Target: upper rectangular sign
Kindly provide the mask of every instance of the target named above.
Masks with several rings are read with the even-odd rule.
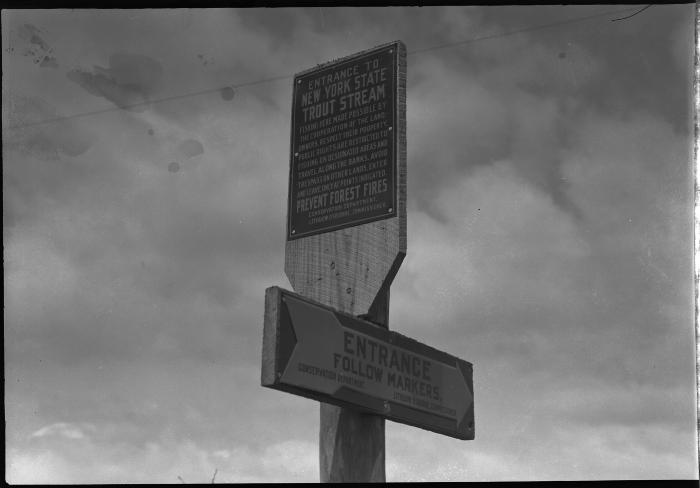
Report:
[[[395,42],[342,59],[302,73],[295,76],[293,93],[287,235],[290,240],[397,216],[397,154],[399,65],[401,42]]]

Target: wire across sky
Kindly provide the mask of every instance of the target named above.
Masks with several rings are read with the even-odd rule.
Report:
[[[114,111],[131,109],[159,103],[219,92],[228,88],[237,89],[294,78],[294,74],[286,74],[240,83],[231,84],[207,89],[119,106],[112,106],[101,109],[27,123],[9,126],[5,128],[11,130],[24,128],[110,112]],[[407,56],[456,47],[534,31],[562,26],[591,20],[632,11],[638,11],[631,16],[610,20],[616,21],[631,17],[649,8],[649,6],[639,9],[639,5],[628,8],[608,11],[590,15],[571,18],[549,23],[529,26],[518,29],[451,42],[408,51]]]

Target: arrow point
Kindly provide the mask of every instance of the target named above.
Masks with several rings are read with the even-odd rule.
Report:
[[[473,368],[472,364],[462,360],[456,359],[456,366],[464,384],[464,389],[465,393],[461,398],[458,410],[457,420],[460,432],[469,428],[469,423],[471,423],[471,429],[473,434],[473,414],[474,410],[473,405]]]

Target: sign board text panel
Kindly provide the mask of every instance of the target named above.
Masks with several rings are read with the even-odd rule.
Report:
[[[397,208],[397,169],[396,165],[397,123],[398,51],[396,43],[385,46],[324,65],[295,77],[293,95],[287,238],[293,239],[344,228],[395,216]]]
[[[386,418],[461,439],[474,439],[474,418],[472,364],[458,358],[371,323],[337,311],[276,287],[266,290],[265,336],[262,385],[311,398],[380,415]]]

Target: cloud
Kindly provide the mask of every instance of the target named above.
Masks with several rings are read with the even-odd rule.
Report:
[[[455,181],[455,175],[460,175],[504,157],[509,153],[505,144],[501,143],[504,131],[508,124],[508,107],[482,86],[469,80],[458,80],[453,70],[440,62],[423,61],[413,68],[417,81],[409,89],[409,96],[413,102],[407,108],[408,145],[410,178],[408,183],[412,201],[416,208],[426,208],[435,215],[435,200],[441,189]],[[480,115],[464,120],[465,111]]]
[[[687,443],[690,436],[681,434],[692,429],[691,422],[681,420],[689,413],[690,395],[678,386],[660,386],[645,384],[620,384],[612,385],[599,381],[573,381],[571,385],[563,385],[551,394],[547,402],[541,402],[543,407],[562,423],[573,422],[574,426],[588,427],[651,428],[657,428],[675,431]]]
[[[561,153],[561,175],[567,181],[562,190],[579,211],[574,215],[556,204],[551,194],[516,170],[519,160],[506,160],[479,167],[435,190],[433,202],[439,221],[428,212],[409,212],[409,250],[393,288],[391,328],[475,363],[476,448],[491,453],[481,466],[492,466],[493,472],[467,460],[444,460],[439,470],[448,479],[585,479],[594,471],[597,478],[627,477],[623,473],[641,473],[641,477],[656,477],[660,472],[693,474],[694,464],[683,453],[692,451],[694,435],[693,418],[693,392],[680,385],[694,385],[692,318],[692,288],[690,238],[690,147],[669,123],[640,113],[625,118],[588,113],[575,120],[567,151]],[[400,451],[405,464],[391,469],[417,480],[432,464],[415,453]],[[554,439],[551,444],[538,443],[531,452],[515,449],[527,439]],[[652,470],[657,441],[666,446],[657,450],[663,460]],[[570,439],[586,438],[585,446],[578,448]],[[491,412],[492,405],[518,405]],[[631,436],[631,450],[620,440]],[[447,448],[425,447],[443,453]],[[508,457],[508,469],[501,464]]]
[[[116,429],[104,424],[100,428],[88,423],[70,423],[62,422],[44,426],[33,433],[23,447],[9,449],[7,456],[7,480],[16,484],[71,483],[177,483],[179,479],[187,483],[208,483],[216,472],[215,481],[221,483],[314,481],[318,475],[317,446],[305,440],[289,439],[259,447],[243,446],[224,448],[209,448],[193,440],[178,438],[166,429],[154,438],[138,444],[125,441],[123,425]]]
[[[218,482],[317,481],[317,403],[258,385],[264,287],[287,286],[283,266],[291,80],[235,87],[242,83],[287,74],[388,40],[405,39],[410,50],[524,26],[523,12],[535,25],[562,18],[560,7],[543,10],[427,8],[69,12],[32,12],[32,25],[60,29],[61,65],[101,65],[111,52],[141,53],[112,56],[107,68],[74,68],[71,81],[57,70],[41,70],[10,56],[2,58],[9,96],[35,93],[4,114],[17,125],[99,108],[90,93],[121,107],[171,94],[202,93],[147,106],[149,110],[116,110],[3,134],[6,290],[8,480],[77,483],[210,481],[215,469]],[[409,56],[409,251],[392,289],[391,328],[475,363],[476,440],[465,443],[389,422],[386,466],[392,480],[542,479],[693,476],[694,445],[692,287],[690,207],[692,194],[687,127],[676,126],[677,95],[653,96],[677,78],[670,71],[645,68],[674,62],[659,34],[677,26],[692,35],[692,23],[676,16],[645,33],[643,25],[577,24],[581,29],[548,29]],[[635,31],[645,46],[631,54],[627,40]],[[26,21],[16,12],[14,26]]]
[[[163,442],[151,442],[141,448],[107,445],[97,445],[87,442],[80,446],[73,446],[59,450],[35,449],[23,451],[14,448],[8,452],[7,481],[13,484],[47,484],[162,483],[173,484],[181,482],[190,483],[210,483],[213,477],[216,483],[313,482],[318,479],[317,454],[311,454],[316,447],[294,441],[284,442],[261,451],[253,450],[244,447],[227,450],[209,451],[192,442],[185,441],[181,443]]]
[[[602,424],[594,422],[587,424],[572,423],[570,418],[563,417],[551,407],[572,411],[579,410],[581,404],[587,407],[586,397],[568,397],[564,392],[550,396],[543,393],[537,406],[523,405],[519,402],[524,398],[518,391],[509,390],[504,392],[501,401],[519,405],[517,409],[497,411],[481,408],[476,404],[476,439],[467,443],[392,423],[387,426],[387,481],[539,481],[554,480],[691,478],[697,468],[692,458],[684,454],[694,449],[694,435],[687,435],[693,427],[689,425],[675,426],[641,423],[632,425],[621,423]],[[632,401],[636,393],[631,390],[624,394]],[[500,383],[497,388],[508,389],[509,383]]]
[[[67,73],[67,77],[93,95],[102,97],[110,101],[120,108],[135,111],[142,111],[146,109],[145,104],[160,86],[163,73],[163,68],[159,62],[145,55],[126,53],[114,53],[109,58],[109,68],[94,66],[92,73],[79,69],[73,69]]]
[[[239,302],[238,285],[229,271],[224,270],[209,277],[201,273],[201,265],[194,262],[179,270],[172,270],[162,258],[152,258],[147,255],[136,259],[113,253],[109,247],[123,245],[138,254],[141,246],[129,244],[130,240],[113,240],[126,229],[119,222],[103,215],[105,242],[72,247],[73,237],[61,230],[61,224],[68,216],[61,212],[55,214],[58,219],[57,225],[40,225],[33,234],[18,231],[5,249],[7,318],[12,324],[7,326],[25,346],[8,352],[8,356],[22,362],[21,355],[16,357],[13,352],[38,347],[42,356],[69,363],[105,358],[134,357],[155,346],[155,353],[171,354],[188,350],[195,354],[230,356],[230,350],[222,338],[236,332],[235,322],[222,304]],[[59,243],[65,243],[70,250],[44,242],[42,232],[54,232]],[[92,214],[71,216],[76,225],[91,225]],[[41,307],[31,306],[37,293],[44,297]],[[220,261],[217,257],[204,266],[214,269]],[[121,269],[120,278],[112,278],[115,269]],[[154,307],[153,296],[158,296],[159,307]],[[262,292],[259,299],[262,308]]]
[[[86,431],[90,432],[95,430],[95,426],[91,424],[76,425],[63,422],[60,422],[45,426],[31,434],[30,438],[40,438],[50,436],[64,437],[70,439],[84,439],[88,437]]]
[[[66,168],[48,167],[13,150],[10,169],[17,182],[5,192],[6,210],[13,209],[16,230],[6,248],[6,263],[28,262],[35,247],[40,258],[32,266],[12,268],[7,272],[9,316],[18,322],[10,328],[21,336],[25,347],[39,348],[43,354],[66,363],[94,360],[99,357],[134,357],[153,346],[160,355],[181,353],[230,357],[226,338],[239,333],[239,325],[257,314],[252,310],[235,321],[230,308],[253,298],[262,307],[262,289],[283,278],[283,265],[268,256],[283,243],[282,233],[284,175],[261,178],[258,172],[275,162],[278,144],[259,146],[250,141],[260,125],[249,121],[265,119],[259,108],[243,106],[242,120],[222,122],[223,113],[207,120],[204,139],[208,152],[194,155],[203,143],[185,137],[189,132],[157,114],[148,115],[143,122],[102,140],[87,160],[65,162]],[[179,180],[166,170],[169,157],[190,147],[192,157],[180,163]],[[46,288],[60,290],[63,298],[37,309],[31,305],[33,292],[49,298]],[[57,275],[36,273],[41,266],[52,268],[59,263],[80,283],[90,283],[86,288]],[[156,142],[142,128],[150,123],[159,129]],[[257,294],[240,280],[245,276],[247,282],[260,285]],[[229,147],[237,146],[236,158],[231,160]],[[104,122],[105,130],[121,120]],[[46,185],[46,192],[31,191],[38,186]],[[39,281],[28,279],[32,276],[45,276]],[[241,346],[246,357],[253,353]],[[195,329],[191,324],[205,323]]]
[[[679,345],[690,319],[690,249],[677,245],[690,240],[689,191],[677,193],[689,176],[689,148],[668,125],[642,116],[627,121],[596,117],[580,119],[570,151],[562,154],[566,196],[580,211],[576,216],[558,207],[551,196],[514,168],[521,162],[505,161],[478,168],[462,178],[454,178],[432,196],[440,221],[432,219],[432,213],[409,215],[410,242],[408,255],[397,278],[394,317],[431,341],[440,340],[441,334],[418,328],[418,324],[440,322],[447,330],[465,329],[465,346],[482,336],[514,364],[524,366],[552,354],[565,364],[567,354],[574,354],[583,365],[587,354],[603,360],[602,366],[589,365],[578,373],[598,374],[625,349],[625,341],[639,353]],[[630,356],[630,363],[619,378],[662,374]],[[680,366],[674,354],[664,364],[672,370]],[[430,296],[430,309],[420,303]]]
[[[41,124],[37,122],[58,118],[60,114],[49,102],[39,97],[28,97],[11,93],[3,97],[4,130],[3,134],[4,182],[3,218],[8,229],[13,229],[24,220],[31,221],[40,218],[41,210],[36,202],[51,200],[62,200],[67,196],[91,187],[90,183],[96,175],[95,164],[90,164],[91,151],[98,139],[94,130],[82,121],[66,119],[54,124]]]
[[[66,121],[50,128],[43,125],[31,125],[40,122],[61,117],[56,108],[41,97],[10,96],[4,98],[3,111],[7,125],[3,138],[6,151],[17,149],[26,155],[36,156],[46,160],[55,160],[62,156],[76,157],[82,155],[94,144],[95,135],[81,124],[73,121]]]
[[[453,320],[456,316],[477,314],[476,321],[487,320],[491,326],[504,331],[513,328],[506,322],[512,318],[493,314],[507,312],[496,304],[507,300],[509,313],[520,316],[520,321],[532,316],[531,327],[548,327],[537,322],[536,314],[556,310],[557,304],[570,293],[574,284],[571,274],[561,271],[573,267],[589,255],[590,249],[582,239],[571,216],[555,206],[551,198],[521,177],[510,162],[503,161],[479,169],[443,190],[437,198],[436,207],[445,219],[444,223],[436,221],[426,214],[416,213],[409,222],[413,238],[409,253],[399,275],[397,284],[406,295],[399,308],[408,307],[405,317],[412,324],[417,316],[429,320],[425,314],[438,313],[452,330],[466,327],[474,331],[478,324],[469,325]],[[423,296],[431,296],[429,309],[415,300]]]
[[[690,234],[690,197],[689,186],[691,147],[669,124],[643,114],[631,119],[585,117],[576,132],[578,149],[570,154],[564,167],[564,175],[571,185],[569,195],[582,212],[584,220],[581,225],[596,247],[596,253],[601,265],[617,267],[622,273],[613,273],[608,276],[610,287],[599,290],[602,294],[630,301],[645,296],[654,301],[662,301],[680,299],[682,303],[689,299],[687,283],[691,275],[685,271],[690,254]],[[628,280],[626,287],[619,287],[623,280]]]
[[[409,86],[408,126],[409,140],[409,188],[413,201],[439,219],[445,217],[436,213],[435,196],[443,188],[479,167],[501,160],[511,160],[521,177],[548,193],[561,208],[575,215],[577,211],[567,196],[566,184],[561,177],[562,158],[558,149],[565,144],[569,126],[567,121],[576,117],[582,102],[569,96],[574,82],[580,90],[601,78],[601,67],[581,45],[569,43],[567,50],[569,57],[565,62],[558,58],[557,48],[527,39],[505,37],[482,45],[464,46],[464,56],[454,59],[410,57],[412,77]]]

